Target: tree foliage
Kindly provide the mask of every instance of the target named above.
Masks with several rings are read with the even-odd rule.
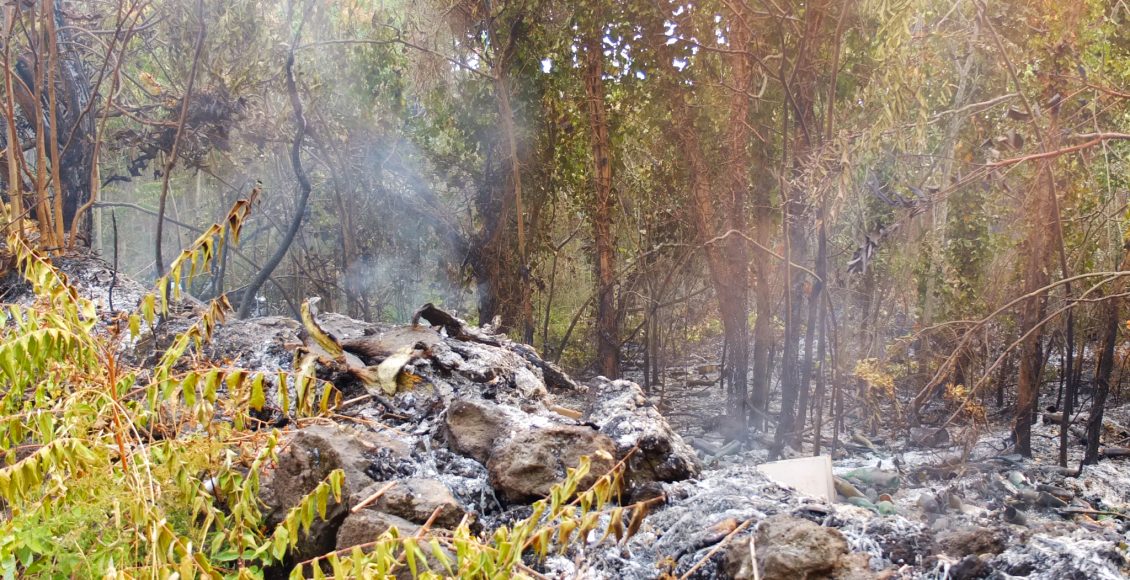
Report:
[[[1020,452],[1031,452],[1027,424],[1041,406],[1073,409],[1088,381],[1117,386],[1116,349],[1127,198],[1130,48],[1122,3],[939,0],[626,2],[345,0],[337,2],[121,0],[110,3],[16,3],[5,12],[1,218],[11,254],[45,297],[34,309],[9,309],[1,353],[12,446],[37,445],[18,478],[37,481],[44,465],[109,466],[108,436],[120,448],[159,421],[161,405],[178,399],[198,422],[220,411],[236,426],[267,385],[286,382],[227,370],[177,367],[223,318],[225,301],[243,304],[242,314],[292,314],[308,295],[322,296],[325,308],[369,319],[406,321],[417,304],[437,301],[508,332],[576,370],[615,374],[636,361],[648,390],[664,393],[663,368],[684,355],[687,343],[719,336],[728,413],[759,429],[777,428],[774,452],[799,445],[832,414],[832,440],[892,405],[908,423],[982,420],[994,386],[999,404],[1011,403]],[[89,337],[92,313],[47,266],[47,256],[86,242],[125,272],[152,278],[157,289],[113,337]],[[122,368],[111,379],[93,370],[119,364],[114,344],[142,333],[182,291],[214,302],[204,325],[178,337],[156,369]],[[299,368],[298,412],[315,413],[325,390]],[[143,477],[122,459],[118,480]],[[157,245],[181,256],[167,269]],[[184,470],[217,459],[193,455]],[[137,512],[137,529],[160,521]],[[216,398],[223,384],[239,398]]]

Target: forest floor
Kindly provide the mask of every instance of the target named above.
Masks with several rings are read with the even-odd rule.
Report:
[[[378,325],[330,313],[319,315],[320,324],[341,340],[384,340],[399,333],[437,332],[430,356],[405,366],[431,386],[398,393],[387,402],[369,401],[338,410],[330,422],[352,435],[373,438],[370,451],[356,453],[365,469],[353,469],[351,489],[426,479],[459,509],[478,514],[485,531],[511,524],[530,513],[525,498],[513,495],[526,481],[509,476],[508,466],[541,466],[541,460],[560,456],[562,443],[551,434],[568,434],[575,443],[601,438],[617,449],[639,447],[641,474],[651,474],[638,491],[660,492],[664,503],[646,512],[635,536],[608,543],[597,534],[540,564],[532,557],[528,563],[549,578],[758,578],[742,565],[756,560],[763,580],[805,577],[789,571],[800,565],[814,573],[806,577],[951,579],[1026,577],[1034,579],[1123,579],[1130,570],[1130,461],[1109,458],[1080,472],[1057,467],[1058,425],[1034,426],[1036,457],[1025,460],[1007,448],[1008,421],[997,414],[977,431],[950,426],[937,441],[910,442],[899,420],[887,420],[865,434],[844,434],[832,462],[839,497],[830,505],[774,483],[756,469],[769,458],[769,433],[728,442],[710,421],[725,409],[725,391],[718,384],[720,365],[711,358],[717,344],[690,348],[683,362],[663,372],[663,385],[645,396],[637,386],[624,381],[586,380],[579,385],[544,363],[530,348],[499,337],[485,342],[441,335],[435,330]],[[229,321],[218,329],[208,356],[243,368],[272,372],[290,367],[293,348],[304,343],[299,323],[282,317]],[[82,295],[108,308],[112,276],[103,265],[82,260],[57,260]],[[323,425],[286,426],[293,447],[342,446],[352,439]],[[1107,444],[1120,444],[1130,424],[1130,404],[1108,409]],[[115,280],[114,302],[120,307],[133,307],[143,288],[128,279]],[[865,412],[849,404],[847,426],[862,426],[867,415],[898,418],[893,406]],[[10,287],[1,300],[25,302],[33,298],[23,283]],[[323,530],[330,545],[346,543],[348,525]],[[480,449],[457,434],[494,433]],[[349,402],[365,399],[351,382],[341,384]],[[1082,449],[1074,435],[1069,465],[1079,466]],[[582,410],[583,422],[557,413],[554,408]],[[311,480],[303,467],[275,469]],[[785,456],[811,454],[811,442],[799,451],[786,450]],[[192,317],[169,320],[169,327],[183,328]],[[941,400],[926,412],[944,416]],[[627,379],[642,380],[639,370],[629,370]],[[426,524],[430,513],[409,514]],[[829,420],[822,438],[831,441]]]
[[[1007,413],[990,411],[987,422],[976,429],[950,426],[938,441],[909,442],[904,422],[889,420],[865,435],[856,431],[839,435],[842,443],[833,456],[833,471],[837,479],[837,504],[833,513],[854,551],[871,554],[873,571],[894,566],[896,578],[1125,578],[1130,563],[1126,548],[1130,535],[1130,460],[1106,459],[1078,471],[1084,452],[1079,426],[1071,432],[1067,469],[1058,467],[1059,426],[1040,419],[1033,428],[1034,457],[1027,459],[1014,453],[1009,440],[1010,426]],[[691,349],[682,363],[665,369],[662,383],[651,392],[673,428],[699,450],[708,468],[705,478],[769,460],[770,433],[754,433],[738,448],[716,429],[714,419],[725,411],[726,393],[718,384],[720,365],[710,357],[718,345],[706,344]],[[1130,402],[1107,409],[1104,444],[1122,444],[1130,424]],[[863,409],[858,409],[847,421],[847,425],[862,425]],[[811,437],[802,452],[785,452],[786,457],[812,454]],[[642,370],[628,369],[626,377],[642,383]],[[886,417],[898,417],[892,405],[879,411]],[[825,445],[833,439],[829,424],[823,434]],[[720,449],[719,456],[711,457],[706,449]],[[1078,426],[1087,416],[1083,412],[1074,422]]]

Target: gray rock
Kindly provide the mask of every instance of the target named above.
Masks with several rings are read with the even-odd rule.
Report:
[[[886,580],[895,576],[895,569],[889,569],[881,573],[877,573],[871,570],[870,563],[870,559],[867,554],[855,553],[850,553],[840,558],[836,568],[831,576],[835,580]]]
[[[372,510],[361,510],[346,517],[338,533],[336,549],[340,550],[356,546],[364,546],[373,542],[394,526],[401,537],[416,534],[421,527],[401,518]],[[427,561],[421,565],[440,574],[446,572],[442,562],[433,555],[430,545],[421,545]],[[400,580],[411,580],[413,577],[407,564],[403,564],[395,570],[395,579]],[[457,559],[451,551],[443,550],[448,561],[454,563]]]
[[[274,527],[280,523],[288,511],[309,493],[335,469],[344,470],[343,499],[369,485],[374,480],[365,473],[372,462],[371,455],[379,450],[396,453],[406,453],[406,449],[398,446],[393,440],[370,433],[361,433],[330,424],[315,424],[294,432],[289,438],[279,456],[276,468],[265,471],[261,476],[260,498],[266,506],[265,513],[267,525]],[[333,503],[333,498],[325,520],[316,520],[309,533],[299,541],[297,554],[304,558],[323,554],[334,547],[338,527],[346,515],[348,506],[344,503]]]
[[[838,530],[821,526],[810,521],[786,515],[775,515],[760,523],[756,532],[756,561],[761,571],[760,576],[763,580],[788,580],[827,577],[838,567],[842,557],[848,553],[848,543]],[[745,549],[748,554],[749,547],[746,541]]]
[[[487,402],[464,399],[455,399],[448,407],[444,417],[444,425],[449,447],[454,451],[473,458],[486,465],[496,441],[508,435],[509,426],[504,415],[499,411],[498,406]]]
[[[519,343],[511,343],[510,348],[541,371],[545,383],[547,387],[561,391],[576,391],[580,388],[570,377],[554,364],[541,358],[531,346]]]
[[[317,316],[318,323],[324,330],[340,340],[352,339],[377,335],[393,327],[357,320],[335,312],[319,312]]]
[[[566,467],[576,467],[581,456],[589,456],[591,460],[591,472],[580,482],[579,489],[585,489],[610,470],[615,464],[615,446],[608,437],[584,426],[555,425],[547,427],[531,429],[521,432],[494,450],[487,465],[493,487],[507,502],[520,503],[533,501],[547,496],[553,485],[564,479]]]
[[[963,526],[958,528],[941,531],[935,537],[935,541],[938,552],[944,553],[952,557],[961,557],[966,555],[991,554],[998,554],[1004,551],[1007,546],[1009,535],[1006,531],[1000,528],[991,528],[971,526]]]
[[[434,527],[453,529],[458,526],[467,512],[453,496],[450,490],[441,482],[435,479],[407,478],[398,481],[365,509],[360,511],[378,511],[402,518],[416,524],[424,524],[438,508],[439,513],[433,523]],[[388,482],[376,482],[352,495],[350,505],[357,505],[386,486]]]
[[[937,447],[942,447],[950,445],[952,440],[949,432],[946,428],[920,427],[914,427],[910,429],[910,441],[917,446],[930,448]]]
[[[1092,533],[1078,529],[1072,536],[1052,537],[1041,534],[1035,534],[1025,541],[1010,543],[1005,551],[988,561],[992,571],[1001,573],[1000,577],[1021,576],[1035,580],[1081,579],[1112,580],[1127,578],[1124,572],[1128,562],[1123,550],[1108,540],[1096,537]]]
[[[396,528],[401,535],[413,535],[419,530],[419,526],[399,517],[373,510],[363,509],[346,517],[338,530],[335,549],[339,550],[373,542],[392,527]]]
[[[948,576],[949,580],[975,580],[989,577],[991,569],[986,560],[981,555],[973,554],[969,554],[950,567]]]
[[[653,405],[649,403],[642,390],[636,383],[624,380],[610,381],[599,376],[594,385],[590,386],[584,419],[598,426],[601,433],[608,436],[615,444],[618,457],[622,457],[634,448],[639,448],[629,460],[627,478],[629,488],[646,488],[649,482],[672,482],[697,477],[702,467],[695,452],[670,426],[667,421]]]
[[[231,360],[233,365],[259,371],[291,370],[293,366],[293,350],[303,343],[299,337],[300,323],[288,317],[272,316],[242,320],[232,319],[217,327],[212,341],[205,346],[204,351],[205,355],[216,360],[226,359]]]

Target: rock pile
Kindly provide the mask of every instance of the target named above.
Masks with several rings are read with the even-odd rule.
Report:
[[[663,495],[663,484],[695,478],[702,469],[694,452],[671,428],[634,382],[598,380],[592,387],[580,386],[532,351],[501,336],[472,335],[443,328],[375,325],[328,313],[317,318],[319,329],[338,341],[368,369],[381,364],[406,344],[417,350],[400,368],[396,393],[385,395],[345,372],[328,375],[348,400],[337,413],[350,424],[325,420],[289,431],[278,463],[262,475],[262,498],[270,511],[269,522],[276,522],[334,468],[345,470],[344,499],[301,544],[296,557],[303,558],[371,541],[393,524],[404,532],[422,525],[451,529],[466,521],[481,529],[515,519],[530,502],[543,498],[584,455],[590,458],[590,471],[579,487],[588,487],[626,457],[624,503]],[[315,348],[303,325],[272,317],[230,322],[219,329],[207,354],[259,369],[286,368],[296,347]],[[268,396],[268,415],[281,416],[281,402]],[[561,406],[554,392],[569,395],[563,399],[584,405],[574,409]]]

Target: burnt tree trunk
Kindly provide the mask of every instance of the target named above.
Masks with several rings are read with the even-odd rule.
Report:
[[[474,242],[470,262],[478,287],[480,324],[490,323],[497,315],[501,320],[500,331],[518,330],[522,342],[533,343],[533,318],[529,259],[526,243],[526,225],[519,141],[512,102],[512,89],[509,72],[516,48],[515,32],[521,29],[522,21],[520,16],[509,25],[510,32],[504,43],[500,39],[493,20],[487,23],[486,32],[497,51],[492,61],[493,84],[499,119],[499,137],[505,171],[505,189],[495,187],[497,180],[488,178],[479,196],[478,209],[484,224]],[[512,211],[516,219],[515,238],[510,237],[509,219]],[[488,159],[487,172],[492,171]]]
[[[751,38],[743,3],[733,4],[734,20],[730,29],[730,39],[739,50],[728,56],[730,77],[726,84],[736,88],[729,101],[729,117],[731,121],[724,136],[725,167],[723,167],[725,239],[721,241],[724,260],[729,271],[724,286],[725,303],[720,302],[728,355],[723,371],[730,387],[728,405],[731,416],[747,417],[748,393],[748,374],[750,347],[749,334],[749,258],[745,239],[747,202],[751,159],[749,152],[749,117],[750,100],[747,94],[752,86],[752,65],[748,54],[743,50],[750,44]]]
[[[56,38],[58,50],[58,85],[61,90],[60,99],[62,106],[59,112],[58,126],[62,129],[56,137],[62,150],[60,154],[60,176],[63,196],[62,215],[64,226],[70,229],[79,211],[90,199],[92,192],[92,182],[96,126],[93,111],[88,111],[92,97],[91,83],[79,54],[79,45],[75,38],[76,28],[67,25],[60,3],[56,3],[54,11]],[[89,244],[90,219],[86,219],[79,228]]]
[[[782,137],[788,140],[790,113],[792,118],[791,157],[783,167],[787,167],[792,182],[782,182],[782,189],[788,193],[785,202],[783,233],[786,239],[785,290],[785,340],[781,371],[782,406],[770,456],[775,458],[782,450],[784,445],[798,435],[795,428],[797,414],[805,411],[796,407],[800,396],[802,375],[798,366],[802,306],[806,297],[805,286],[806,280],[799,275],[795,277],[791,263],[801,263],[806,261],[809,208],[800,182],[803,178],[804,166],[820,135],[814,99],[816,93],[817,63],[827,3],[818,1],[807,4],[804,9],[804,32],[796,48],[796,58],[791,72],[785,70],[786,58],[782,60],[781,77],[785,82],[786,101]]]
[[[1033,294],[1022,304],[1019,329],[1023,334],[1032,331],[1021,343],[1020,366],[1013,429],[1017,451],[1025,456],[1031,456],[1031,426],[1036,404],[1043,365],[1042,348],[1042,331],[1036,327],[1044,316],[1047,294],[1037,291],[1048,284],[1049,278],[1046,268],[1049,256],[1049,245],[1046,239],[1046,229],[1051,219],[1049,197],[1046,186],[1035,187],[1027,211],[1028,231],[1025,252],[1027,257],[1024,288],[1026,294]]]
[[[1117,340],[1119,321],[1117,299],[1111,297],[1105,304],[1106,318],[1099,363],[1095,377],[1095,391],[1091,409],[1087,424],[1086,449],[1084,459],[1084,464],[1093,464],[1098,461],[1103,419],[1106,401],[1110,388],[1110,380],[1112,375],[1115,344]]]
[[[729,92],[729,116],[732,121],[724,132],[722,151],[724,164],[717,184],[706,158],[706,152],[695,124],[695,109],[688,104],[684,86],[674,86],[672,124],[691,183],[691,211],[697,233],[703,244],[723,326],[724,341],[727,349],[722,375],[728,386],[728,414],[746,419],[748,406],[749,326],[749,307],[748,300],[749,264],[745,228],[746,199],[749,186],[749,90],[752,78],[752,65],[745,50],[736,50],[727,56],[729,67],[724,74],[723,84],[737,89]],[[751,39],[742,6],[738,4],[730,34],[732,45],[745,49]]]
[[[42,154],[37,171],[46,176],[49,162],[53,189],[60,195],[49,209],[45,201],[30,215],[50,225],[57,238],[70,229],[75,219],[91,198],[94,167],[95,117],[93,110],[91,82],[80,55],[81,44],[76,37],[76,28],[69,25],[60,3],[54,3],[51,13],[27,11],[31,17],[42,18],[42,34],[34,37],[32,50],[8,63],[12,70],[4,114],[4,128],[8,130],[2,144],[19,141],[15,128],[17,111],[37,132],[37,152]],[[47,183],[41,178],[30,188],[25,188],[19,175],[16,148],[4,163],[0,181],[6,191],[36,190]],[[12,201],[17,215],[23,215],[23,198],[17,195]],[[89,245],[89,219],[78,230]]]
[[[1046,312],[1047,292],[1037,292],[1049,283],[1048,267],[1056,237],[1048,235],[1048,227],[1054,232],[1059,232],[1058,204],[1052,165],[1054,161],[1041,163],[1036,177],[1040,183],[1031,189],[1028,206],[1025,212],[1027,219],[1025,282],[1025,294],[1032,294],[1021,306],[1019,329],[1023,333],[1032,331],[1021,344],[1020,369],[1013,429],[1017,452],[1027,457],[1031,457],[1031,426],[1035,417],[1042,371],[1045,361],[1041,347],[1042,329],[1037,327]],[[1050,112],[1051,123],[1042,147],[1046,150],[1055,150],[1058,146],[1058,133],[1055,109]]]
[[[756,275],[755,294],[756,317],[753,328],[753,354],[751,405],[755,412],[755,426],[764,428],[764,419],[767,415],[770,386],[770,351],[772,344],[773,301],[770,271],[772,267],[771,259],[762,251],[757,251],[754,266]],[[755,225],[754,238],[761,246],[768,247],[772,225],[770,210],[769,190],[765,188],[758,188],[759,192],[755,201]]]
[[[741,283],[740,274],[732,267],[736,262],[728,259],[722,248],[723,243],[713,239],[717,232],[714,188],[698,134],[693,124],[693,117],[690,107],[681,102],[680,110],[673,115],[676,132],[684,150],[690,176],[692,199],[692,211],[697,231],[706,244],[704,249],[722,320],[725,343],[731,345],[732,351],[725,361],[723,375],[731,386],[728,405],[730,414],[744,413],[744,393],[748,350],[739,346],[748,344],[748,303],[746,299],[745,285]]]
[[[299,192],[295,207],[295,212],[279,246],[245,289],[238,311],[238,317],[242,319],[249,317],[258,291],[285,257],[301,226],[312,189],[311,185],[301,161],[301,153],[307,129],[307,123],[302,102],[298,92],[294,72],[294,48],[297,44],[302,25],[300,24],[288,55],[285,67],[287,91],[295,120],[296,130],[290,150],[290,159],[292,168],[299,185]]]
[[[801,448],[811,390],[810,385],[813,373],[813,351],[816,329],[822,325],[818,319],[823,316],[823,277],[827,274],[821,270],[826,270],[826,242],[823,226],[823,216],[821,214],[816,262],[818,275],[822,278],[813,282],[808,298],[808,318],[805,341],[805,348],[800,377],[800,390],[798,400],[798,411],[795,430],[796,434],[793,441],[798,450]],[[823,352],[818,357],[817,364],[822,366]],[[815,437],[820,437],[818,432]]]
[[[1120,278],[1113,286],[1104,304],[1105,324],[1099,363],[1096,373],[1094,397],[1087,425],[1087,443],[1084,460],[1085,464],[1093,464],[1099,460],[1099,450],[1105,406],[1109,391],[1115,356],[1114,352],[1117,341],[1120,322],[1120,300],[1118,295],[1124,292],[1127,285],[1124,278]],[[1123,255],[1119,270],[1126,271],[1130,266],[1130,242],[1124,242]]]
[[[1020,369],[1019,373],[1013,430],[1017,451],[1026,456],[1031,456],[1031,425],[1036,402],[1042,369],[1041,331],[1037,329],[1022,341],[1019,365]],[[1046,257],[1042,247],[1046,245],[1040,238],[1042,234],[1039,226],[1033,225],[1028,240],[1025,285],[1026,293],[1033,293],[1048,283],[1048,276],[1044,269]],[[1041,319],[1045,310],[1046,297],[1041,294],[1031,297],[1023,303],[1020,321],[1020,332],[1027,332],[1035,327]],[[1036,200],[1036,205],[1030,210],[1033,214],[1046,215],[1041,209],[1042,202]],[[1030,221],[1040,221],[1035,216]],[[1036,193],[1040,197],[1046,197],[1040,193]]]

